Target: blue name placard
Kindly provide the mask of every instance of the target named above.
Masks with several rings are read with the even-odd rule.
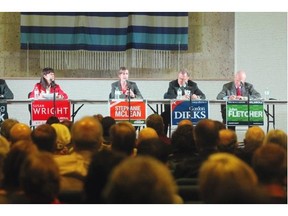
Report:
[[[194,123],[192,124],[196,124],[202,119],[210,118],[209,117],[209,105],[208,101],[204,100],[194,100],[190,101],[184,100],[173,100],[170,102],[171,112],[171,125],[178,125],[179,122],[184,119],[188,119],[192,121]]]

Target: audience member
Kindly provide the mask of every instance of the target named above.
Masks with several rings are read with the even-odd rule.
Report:
[[[75,190],[82,190],[84,182],[84,178],[86,177],[89,164],[91,160],[91,156],[93,153],[98,151],[100,147],[103,140],[103,133],[101,124],[98,120],[91,116],[85,116],[79,120],[74,123],[71,132],[71,139],[75,149],[71,154],[66,155],[62,155],[54,158],[59,167],[61,178],[61,190],[67,190],[72,188]]]
[[[227,129],[223,129],[219,131],[219,142],[217,145],[218,151],[223,152],[232,153],[230,154],[235,154],[235,152],[237,148],[238,141],[237,139],[237,135],[235,131],[233,130]]]
[[[166,145],[161,139],[157,138],[148,138],[150,139],[145,139],[139,142],[137,146],[137,156],[143,155],[150,156],[157,159],[167,165],[169,153],[170,151],[169,146]]]
[[[10,149],[10,145],[8,141],[7,141],[5,137],[1,136],[0,137],[0,189],[1,187],[3,176],[3,166],[4,160],[6,156]]]
[[[253,126],[249,128],[248,129],[245,134],[244,143],[244,148],[238,148],[236,152],[236,155],[250,165],[251,165],[251,163],[252,157],[256,149],[263,145],[263,142],[265,137],[265,133],[261,127],[257,126]]]
[[[1,126],[1,130],[0,132],[1,136],[5,137],[7,140],[7,141],[11,142],[10,133],[11,128],[17,123],[19,123],[19,121],[15,119],[9,118],[7,119],[6,119],[2,122]]]
[[[92,158],[91,163],[90,163],[87,175],[85,179],[84,190],[84,202],[88,204],[103,204],[105,203],[102,196],[103,190],[108,180],[108,178],[113,169],[122,161],[126,158],[126,155],[115,151],[111,151],[104,150],[97,152],[92,156]]]
[[[204,93],[199,89],[197,83],[191,80],[190,80],[188,71],[184,69],[181,69],[178,73],[178,77],[177,79],[170,82],[169,81],[169,86],[167,91],[164,96],[164,99],[176,99],[177,97],[177,92],[179,88],[182,90],[182,94],[181,99],[205,99],[206,97]],[[168,128],[169,123],[170,125],[171,120],[170,111],[171,113],[170,106],[171,105],[165,105],[165,111],[160,115],[163,117],[164,125],[164,133],[167,134]]]
[[[269,130],[268,132],[264,139],[263,143],[264,145],[268,143],[272,143],[280,145],[282,147],[287,150],[287,133],[286,133],[282,130],[279,129]]]
[[[136,143],[136,133],[135,129],[131,123],[129,122],[119,122],[111,127],[110,131],[111,141],[111,149],[114,151],[119,151],[124,153],[129,156],[133,156],[134,154],[134,150]]]
[[[52,153],[54,153],[56,150],[56,132],[54,128],[49,124],[44,124],[37,126],[31,133],[31,138],[34,143],[38,148],[41,151],[46,151]]]
[[[60,123],[55,123],[51,125],[54,128],[56,132],[56,152],[57,154],[61,154],[63,155],[71,153],[73,151],[73,147],[71,145],[71,134],[68,128],[64,125]]]
[[[103,133],[103,137],[104,139],[103,144],[110,146],[111,144],[110,128],[114,125],[116,124],[116,123],[115,119],[109,116],[105,116],[102,120]]]
[[[14,124],[10,130],[10,134],[11,144],[12,145],[16,142],[22,140],[30,140],[31,138],[31,130],[29,126],[27,124],[23,123],[16,123],[15,126]]]
[[[119,98],[122,99],[128,98],[130,97],[132,99],[136,98],[138,99],[142,99],[143,97],[136,83],[129,80],[128,82],[129,74],[129,70],[125,67],[120,67],[118,74],[119,80],[111,84],[111,92],[109,96],[109,99],[115,99],[115,91],[120,91],[120,93]]]
[[[175,131],[172,134],[171,145],[172,143],[172,153],[169,157],[168,162],[169,160],[169,167],[176,178],[189,177],[189,176],[184,175],[186,174],[185,170],[184,172],[179,172],[182,170],[182,166],[184,166],[183,169],[190,164],[191,161],[195,160],[195,157],[198,156],[198,151],[196,148],[193,131],[194,129],[193,125],[188,124],[184,124],[177,127]],[[177,172],[174,171],[177,170]]]
[[[200,194],[202,199],[204,203],[209,204],[254,204],[267,203],[267,196],[264,191],[262,192],[258,186],[257,176],[251,167],[244,162],[233,155],[228,153],[215,153],[210,156],[202,165],[199,172],[199,182]]]
[[[55,93],[55,97],[59,99],[68,99],[68,95],[61,89],[60,85],[55,83],[55,73],[53,69],[48,67],[42,70],[42,75],[40,79],[40,82],[35,84],[33,89],[32,92],[29,93],[29,98],[40,99],[45,99],[47,96],[47,94],[54,93]],[[48,98],[46,99],[50,99],[52,98]]]
[[[145,156],[127,158],[114,169],[104,190],[104,196],[107,203],[114,204],[170,204],[183,202],[177,193],[177,186],[169,170],[164,164],[153,158]]]
[[[209,119],[201,119],[197,124],[194,129],[194,138],[196,146],[197,152],[198,153],[196,156],[183,161],[182,163],[177,166],[176,166],[174,174],[175,178],[197,178],[199,169],[202,163],[207,159],[209,155],[214,153],[217,152],[217,147],[219,140],[219,132],[218,128],[216,124],[213,120]]]
[[[21,167],[20,175],[19,179],[21,187],[23,190],[25,195],[31,204],[58,204],[60,203],[57,198],[60,188],[60,179],[59,170],[57,165],[53,159],[52,154],[47,152],[37,152],[39,153],[32,154],[27,157]]]
[[[164,124],[162,116],[158,114],[154,113],[154,114],[149,115],[146,120],[146,126],[154,129],[157,133],[160,140],[166,144],[169,145],[171,144],[171,139],[167,137],[167,132],[165,135],[164,130]]]
[[[191,120],[187,119],[185,119],[181,120],[178,124],[178,127],[184,125],[189,125],[193,126],[193,122]]]
[[[21,195],[22,191],[20,185],[19,178],[21,166],[26,158],[27,157],[31,154],[34,154],[38,152],[37,146],[33,143],[31,141],[25,140],[20,140],[13,145],[10,150],[7,154],[4,160],[3,167],[3,173],[2,190],[0,193],[4,194],[12,204],[13,203],[17,202],[18,203],[24,202],[28,202],[24,199],[17,199],[22,196]]]
[[[65,119],[60,122],[60,123],[66,126],[67,126],[67,127],[71,133],[72,125],[73,127],[73,122],[71,120]]]
[[[142,142],[144,140],[154,138],[159,138],[157,133],[153,128],[147,127],[142,129],[139,132],[138,137],[136,143],[136,145],[137,147],[138,143]]]
[[[51,125],[55,123],[60,123],[60,121],[58,117],[56,116],[51,116],[47,119],[46,124],[47,124]]]
[[[270,203],[278,204],[287,204],[287,152],[280,146],[276,144],[267,143],[267,144],[260,147],[254,152],[252,160],[252,166],[256,173],[258,177],[260,184],[262,184],[267,191],[269,195],[270,199]]]

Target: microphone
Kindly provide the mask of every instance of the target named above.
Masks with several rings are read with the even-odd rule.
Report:
[[[130,83],[127,79],[126,81],[127,89],[131,90],[130,89]]]
[[[240,86],[243,87],[244,86],[244,82],[242,81],[240,81]]]
[[[54,87],[55,85],[55,81],[51,79],[50,78],[51,86]]]

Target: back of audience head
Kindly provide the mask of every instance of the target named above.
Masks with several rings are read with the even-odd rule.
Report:
[[[12,144],[18,141],[23,140],[30,140],[31,138],[31,131],[30,127],[26,124],[22,123],[18,123],[14,124],[10,131],[10,135],[11,143]]]
[[[273,129],[275,130],[269,130],[264,139],[264,145],[268,143],[274,143],[279,145],[285,149],[287,150],[287,132],[286,134],[283,130],[277,129]]]
[[[268,143],[268,144],[262,146],[257,149],[254,153],[252,160],[252,166],[258,176],[260,182],[266,184],[276,183],[277,184],[283,184],[284,181],[287,177],[287,152],[280,146],[276,144],[272,143]]]
[[[196,146],[194,138],[194,129],[193,125],[187,124],[186,125],[178,126],[174,132],[172,133],[171,142],[173,149],[174,152],[182,153],[186,153],[188,154],[197,152]]]
[[[112,150],[114,150],[122,152],[130,156],[133,155],[134,147],[135,149],[136,139],[136,133],[135,129],[131,123],[127,122],[119,122],[111,127],[110,132],[111,140],[111,144]]]
[[[54,128],[49,124],[44,124],[37,126],[31,133],[31,138],[32,140],[36,145],[40,151],[47,151],[53,153],[55,152],[56,148],[56,132]]]
[[[60,123],[55,123],[51,125],[55,130],[56,132],[56,147],[57,151],[61,152],[63,154],[67,154],[68,152],[67,144],[68,146],[71,142],[71,134],[68,128],[64,125]]]
[[[193,126],[193,125],[192,121],[187,119],[185,119],[181,120],[178,124],[178,128],[179,126],[188,125]]]
[[[215,153],[210,155],[206,161],[202,165],[199,172],[199,180],[200,194],[203,201],[208,204],[239,204],[266,203],[267,199],[266,195],[258,186],[258,181],[257,176],[251,167],[240,159],[233,155],[228,153]]]
[[[145,139],[138,143],[137,148],[137,156],[143,155],[148,156],[150,156],[157,159],[165,164],[167,163],[169,154],[169,147],[158,138],[152,138],[148,139]]]
[[[3,181],[3,188],[8,191],[12,191],[19,190],[20,186],[19,179],[20,170],[21,166],[28,155],[37,153],[38,152],[38,148],[37,147],[32,141],[28,140],[20,140],[13,145],[4,160],[3,167],[3,172],[4,176]]]
[[[138,157],[130,157],[126,159],[122,162],[113,170],[109,180],[104,190],[104,195],[107,203],[116,204],[171,204],[176,202],[177,193],[177,189],[176,184],[169,170],[164,164],[153,158],[145,156],[140,156]]]
[[[103,141],[103,132],[101,123],[98,120],[91,116],[86,116],[75,122],[72,127],[71,134],[71,139],[75,146],[75,151],[89,150],[90,151],[98,151]]]
[[[257,126],[253,126],[249,128],[248,128],[245,134],[244,142],[245,144],[245,149],[252,151],[256,150],[256,149],[262,145],[265,137],[265,133],[261,127]]]
[[[60,123],[60,121],[58,117],[54,116],[51,116],[46,120],[46,124],[52,125],[54,123]]]
[[[113,127],[111,126],[116,124],[116,123],[115,119],[109,116],[105,116],[105,118],[104,116],[102,120],[101,124],[102,122],[103,131],[103,135],[105,139],[105,141],[109,142],[110,140],[110,128]]]
[[[157,138],[159,137],[157,133],[154,129],[149,127],[144,127],[146,128],[141,129],[138,134],[137,143],[136,145],[142,141],[148,139]]]
[[[218,142],[219,142],[219,130],[217,127],[217,126],[213,120],[209,119],[203,119],[199,121],[195,127],[194,132],[194,134],[195,142],[199,152],[203,152],[212,151],[216,150]]]
[[[237,147],[237,143],[238,143],[237,139],[237,135],[235,131],[228,129],[223,129],[219,131],[219,142],[217,146],[219,151],[224,152],[232,153],[234,154]]]
[[[61,121],[61,124],[65,125],[65,126],[69,129],[70,133],[73,125],[73,122],[67,119],[65,119]]]
[[[19,123],[19,121],[15,119],[7,118],[9,119],[6,119],[2,122],[1,127],[1,132],[0,130],[1,135],[7,139],[7,141],[11,141],[10,135],[10,131],[13,126],[17,123]]]
[[[39,152],[34,154],[30,154],[25,160],[21,168],[20,175],[20,183],[22,188],[30,203],[37,204],[49,204],[54,202],[58,195],[60,188],[60,178],[59,169],[56,163],[53,159],[52,154],[47,152]]]
[[[1,136],[0,137],[0,187],[2,182],[3,176],[3,166],[4,160],[10,149],[10,145],[8,141],[7,141],[5,137]]]
[[[89,166],[87,175],[85,179],[84,190],[85,203],[89,203],[90,204],[94,203],[96,204],[105,203],[103,199],[102,194],[104,188],[108,180],[108,178],[113,169],[122,161],[126,158],[126,155],[119,152],[113,151],[101,150],[103,151],[96,152],[92,157],[92,158],[91,162]]]
[[[146,120],[146,126],[152,128],[156,131],[158,135],[163,135],[164,133],[164,126],[163,119],[161,115],[157,114],[154,113],[154,114],[149,115]]]

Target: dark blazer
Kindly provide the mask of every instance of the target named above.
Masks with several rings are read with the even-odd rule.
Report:
[[[169,86],[167,92],[164,96],[164,99],[173,99],[177,98],[177,91],[179,88],[180,87],[178,83],[178,79],[177,79],[170,82],[169,81]],[[194,94],[200,97],[200,99],[206,99],[206,97],[204,93],[198,88],[197,83],[194,82],[190,80],[188,80],[188,82],[185,88],[186,89],[191,91],[191,94]],[[182,96],[184,94],[183,92]]]
[[[136,83],[131,81],[128,81],[128,85],[131,90],[132,90],[135,95],[135,99],[143,99],[143,97],[139,89],[138,88]],[[114,99],[115,97],[115,92],[116,86],[120,91],[121,89],[121,85],[120,81],[116,81],[111,84],[111,93],[109,95],[109,99]],[[120,99],[125,99],[126,97],[126,95],[125,94],[121,94],[120,97]]]
[[[8,86],[5,80],[1,79],[0,80],[0,99],[14,99],[14,95]]]
[[[236,95],[236,88],[234,82],[234,81],[227,83],[223,85],[223,87],[221,91],[217,96],[217,100],[227,100],[229,96],[234,95]],[[250,99],[260,99],[261,97],[260,93],[255,90],[252,84],[245,82],[243,87],[241,88],[241,92],[242,96],[247,97],[248,97],[249,94]]]

